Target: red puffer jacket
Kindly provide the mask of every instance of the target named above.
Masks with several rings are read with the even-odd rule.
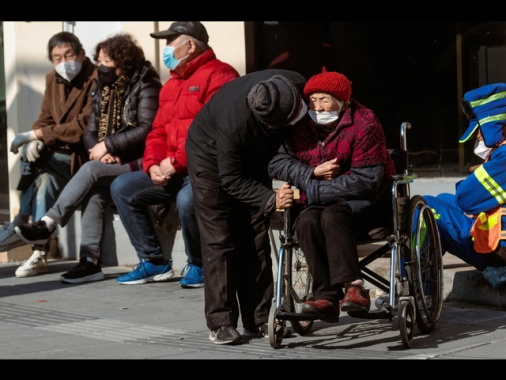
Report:
[[[151,130],[147,137],[143,160],[143,170],[149,173],[149,168],[154,165],[159,165],[163,159],[170,157],[177,174],[187,174],[187,158],[185,150],[185,143],[189,126],[204,104],[220,89],[222,85],[240,76],[232,66],[217,59],[213,50],[210,48],[189,63],[182,76],[171,70],[171,77],[162,87],[159,98],[159,107]]]

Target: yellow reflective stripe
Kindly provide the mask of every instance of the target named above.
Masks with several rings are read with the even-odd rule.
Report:
[[[477,218],[478,219],[482,222],[480,223],[485,223],[487,220],[487,214],[484,212],[480,212]]]
[[[469,103],[473,108],[476,107],[481,106],[490,102],[506,97],[506,91],[505,91],[495,94],[492,95],[487,98],[483,99],[479,99],[474,101],[470,101]]]
[[[495,116],[489,116],[479,120],[479,124],[483,126],[485,124],[494,121],[501,121],[506,120],[506,113],[502,113],[504,114],[493,115]]]
[[[482,230],[489,230],[493,227],[497,225],[500,217],[500,214],[496,213],[493,214],[488,216],[485,212],[481,212],[478,217],[480,220],[482,224],[480,224],[478,228]]]
[[[475,175],[478,180],[485,188],[496,200],[500,204],[506,204],[506,193],[504,189],[496,182],[494,180],[491,176],[489,176],[487,172],[484,168],[484,165],[479,166],[474,172]]]
[[[440,219],[440,214],[433,208],[431,208],[432,211],[436,220]]]

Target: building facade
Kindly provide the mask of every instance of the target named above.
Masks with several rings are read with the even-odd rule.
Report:
[[[402,122],[409,121],[413,127],[408,133],[408,145],[411,163],[418,175],[435,178],[465,175],[468,166],[476,163],[472,144],[458,144],[458,139],[467,126],[460,110],[460,100],[465,92],[487,83],[506,82],[506,22],[350,22],[222,21],[203,22],[210,34],[210,43],[219,58],[230,63],[242,74],[269,67],[280,67],[297,70],[307,77],[320,71],[323,66],[343,73],[352,81],[353,97],[375,111],[382,122],[390,146],[399,147],[399,129]],[[39,113],[44,87],[44,76],[53,67],[47,58],[46,46],[50,36],[62,30],[74,32],[81,39],[90,57],[97,42],[118,32],[128,32],[135,36],[143,47],[147,58],[155,65],[164,81],[168,79],[169,72],[163,65],[161,57],[164,41],[152,39],[149,34],[154,31],[167,29],[172,21],[108,22],[57,21],[47,22],[0,21],[0,148],[0,209],[12,215],[19,209],[19,193],[15,190],[20,174],[19,156],[9,152],[9,146],[16,133],[27,131]]]

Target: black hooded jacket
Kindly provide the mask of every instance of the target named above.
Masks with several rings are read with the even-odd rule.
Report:
[[[266,208],[273,195],[272,180],[268,173],[267,167],[270,160],[276,153],[290,127],[270,128],[256,117],[248,105],[247,96],[251,89],[258,83],[279,74],[292,81],[301,92],[306,81],[302,75],[291,70],[267,69],[248,74],[225,84],[202,109],[190,126],[186,143],[189,170],[193,170],[195,174],[216,182],[216,190],[226,192],[236,199],[255,207]]]
[[[105,143],[108,151],[111,155],[120,157],[123,163],[134,161],[142,158],[144,150],[146,137],[150,130],[158,108],[160,90],[162,86],[159,74],[148,60],[141,70],[134,73],[125,92],[121,121],[121,127],[116,133],[106,136]],[[92,110],[87,128],[83,139],[86,150],[93,148],[98,142],[98,133],[101,111],[102,93],[97,79],[97,84],[92,92],[93,101]]]

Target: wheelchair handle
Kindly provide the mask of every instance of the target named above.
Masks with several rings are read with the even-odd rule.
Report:
[[[406,130],[411,128],[411,123],[407,122],[403,122],[401,125],[401,135],[400,148],[405,151],[407,151],[407,139]]]

